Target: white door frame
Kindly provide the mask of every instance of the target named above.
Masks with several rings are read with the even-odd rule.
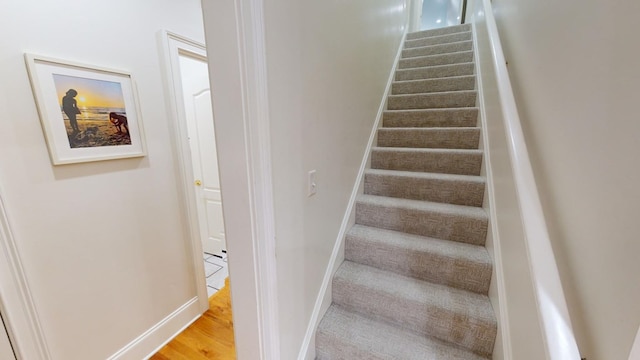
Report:
[[[238,360],[280,360],[278,315],[274,210],[271,168],[270,134],[265,43],[263,0],[236,0],[230,1],[202,0],[216,134],[216,141],[218,152],[229,265],[236,345]]]
[[[179,56],[183,54],[206,62],[206,50],[204,45],[176,34],[163,30],[160,34],[163,51],[164,66],[166,73],[166,79],[167,105],[171,126],[171,136],[175,153],[176,174],[179,186],[179,195],[182,199],[181,204],[187,225],[186,233],[189,239],[187,245],[191,252],[192,264],[192,277],[195,281],[200,312],[204,312],[209,308],[203,259],[203,251],[196,200],[196,194],[191,179],[193,175],[191,153],[188,135],[182,89],[181,76],[179,61]]]
[[[39,359],[50,360],[51,357],[31,294],[26,276],[24,272],[2,197],[0,192],[0,309],[6,322],[6,326],[17,360]]]
[[[241,15],[249,13],[246,8],[243,12],[239,7],[248,6],[256,10],[252,5],[236,2],[221,2],[204,0],[203,11],[215,11],[220,18],[208,27],[205,13],[208,49],[206,57],[209,67],[217,149],[229,267],[237,359],[242,360],[280,360],[277,301],[275,247],[268,112],[266,93],[266,65],[264,57],[264,38],[262,28],[258,31],[261,41],[256,42],[255,23]],[[189,145],[186,141],[186,125],[174,120],[173,129],[174,145],[178,153],[177,159],[183,198],[193,235],[198,233],[194,190],[190,180],[183,178],[191,165]],[[162,34],[167,52],[177,59],[178,50],[192,54],[195,48],[204,49],[203,45],[166,31]],[[204,284],[203,276],[200,236],[190,236],[197,281]],[[182,101],[182,93],[169,95],[171,114],[178,114]],[[166,65],[170,65],[171,57],[165,57]],[[174,69],[171,79],[180,74]],[[166,88],[172,92],[176,87],[171,85]],[[246,35],[246,30],[251,30],[250,36]]]

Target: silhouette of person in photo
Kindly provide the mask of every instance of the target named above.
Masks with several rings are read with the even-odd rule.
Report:
[[[64,112],[70,120],[70,124],[73,130],[73,134],[80,132],[77,122],[76,116],[82,113],[77,106],[77,102],[75,98],[78,94],[76,90],[70,88],[66,93],[66,94],[62,99],[62,107]]]

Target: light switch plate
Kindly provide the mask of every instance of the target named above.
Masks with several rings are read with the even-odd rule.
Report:
[[[308,197],[315,195],[317,191],[316,174],[316,170],[312,170],[308,172]]]

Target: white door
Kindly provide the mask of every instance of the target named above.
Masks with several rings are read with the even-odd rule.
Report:
[[[196,200],[200,231],[204,251],[208,253],[221,256],[226,249],[221,196],[214,128],[207,62],[184,54],[180,54],[180,71],[182,79],[182,88],[189,141],[191,152],[193,172],[193,186],[195,186]]]
[[[1,314],[0,315],[0,359],[5,360],[16,360],[6,331],[5,326],[3,322]]]

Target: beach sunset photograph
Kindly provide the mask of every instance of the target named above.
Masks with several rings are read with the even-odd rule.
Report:
[[[110,146],[131,145],[131,141],[122,87],[120,83],[58,74],[52,74],[62,115],[71,148],[80,148]]]

